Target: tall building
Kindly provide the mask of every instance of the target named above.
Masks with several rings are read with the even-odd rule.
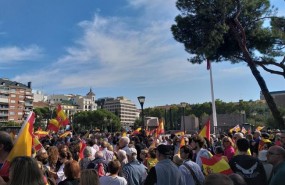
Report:
[[[18,123],[22,123],[33,109],[33,95],[31,87],[31,82],[30,82],[26,85],[23,84],[18,82],[12,81],[8,79],[2,78],[0,78],[0,122],[4,122],[13,121]]]
[[[133,126],[136,119],[138,118],[137,109],[134,103],[122,96],[115,98],[101,98],[96,101],[100,101],[101,99],[105,99],[104,102],[103,108],[113,113],[119,117],[122,127],[127,128],[129,128]]]

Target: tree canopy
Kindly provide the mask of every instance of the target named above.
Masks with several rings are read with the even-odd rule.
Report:
[[[265,70],[272,73],[285,76],[285,60],[284,58],[279,62],[276,61],[276,57],[284,57],[284,21],[284,17],[277,17],[275,8],[270,6],[270,0],[182,0],[178,0],[176,6],[181,13],[175,19],[176,24],[172,25],[171,29],[175,39],[184,44],[185,50],[192,56],[188,60],[194,64],[201,64],[205,59],[217,62],[228,61],[232,63],[246,62],[259,85],[271,111],[276,121],[280,126],[284,127],[284,122],[271,95],[270,94],[266,84],[257,67],[260,66]],[[271,26],[265,26],[265,20],[270,20]],[[270,69],[270,66],[274,66],[274,69]]]

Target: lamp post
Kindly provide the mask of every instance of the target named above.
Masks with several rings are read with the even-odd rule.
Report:
[[[187,104],[186,102],[181,102],[181,106],[183,109],[183,127],[184,135],[186,133],[185,130],[186,130],[185,127],[185,108]]]
[[[144,116],[143,107],[145,100],[145,96],[141,96],[137,97],[139,102],[141,106],[141,110],[142,124],[142,130],[144,130]]]

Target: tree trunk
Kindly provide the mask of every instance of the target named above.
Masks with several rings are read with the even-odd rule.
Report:
[[[284,127],[284,121],[279,111],[273,98],[270,93],[264,80],[257,68],[255,63],[251,57],[246,45],[246,38],[244,30],[240,23],[237,19],[235,19],[231,21],[230,26],[231,30],[234,34],[236,41],[238,42],[239,46],[242,51],[243,55],[245,58],[245,60],[249,66],[253,75],[257,81],[261,89],[262,94],[263,94],[265,99],[272,114],[275,120],[278,124],[279,125],[279,129],[283,129]]]

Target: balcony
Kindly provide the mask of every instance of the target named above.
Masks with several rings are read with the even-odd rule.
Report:
[[[3,112],[1,112],[0,115],[0,117],[8,117],[8,111],[7,113]]]
[[[8,119],[0,119],[0,122],[8,122]]]
[[[9,101],[8,96],[0,96],[0,103],[8,103]]]
[[[31,100],[35,99],[34,98],[33,96],[27,96],[24,98]]]
[[[33,104],[31,103],[25,103],[25,107],[33,107]]]
[[[26,97],[28,95],[33,95],[33,93],[31,92],[25,92]]]
[[[9,90],[5,90],[1,89],[0,92],[0,94],[9,94]]]
[[[9,110],[9,107],[6,107],[0,106],[0,110]]]

